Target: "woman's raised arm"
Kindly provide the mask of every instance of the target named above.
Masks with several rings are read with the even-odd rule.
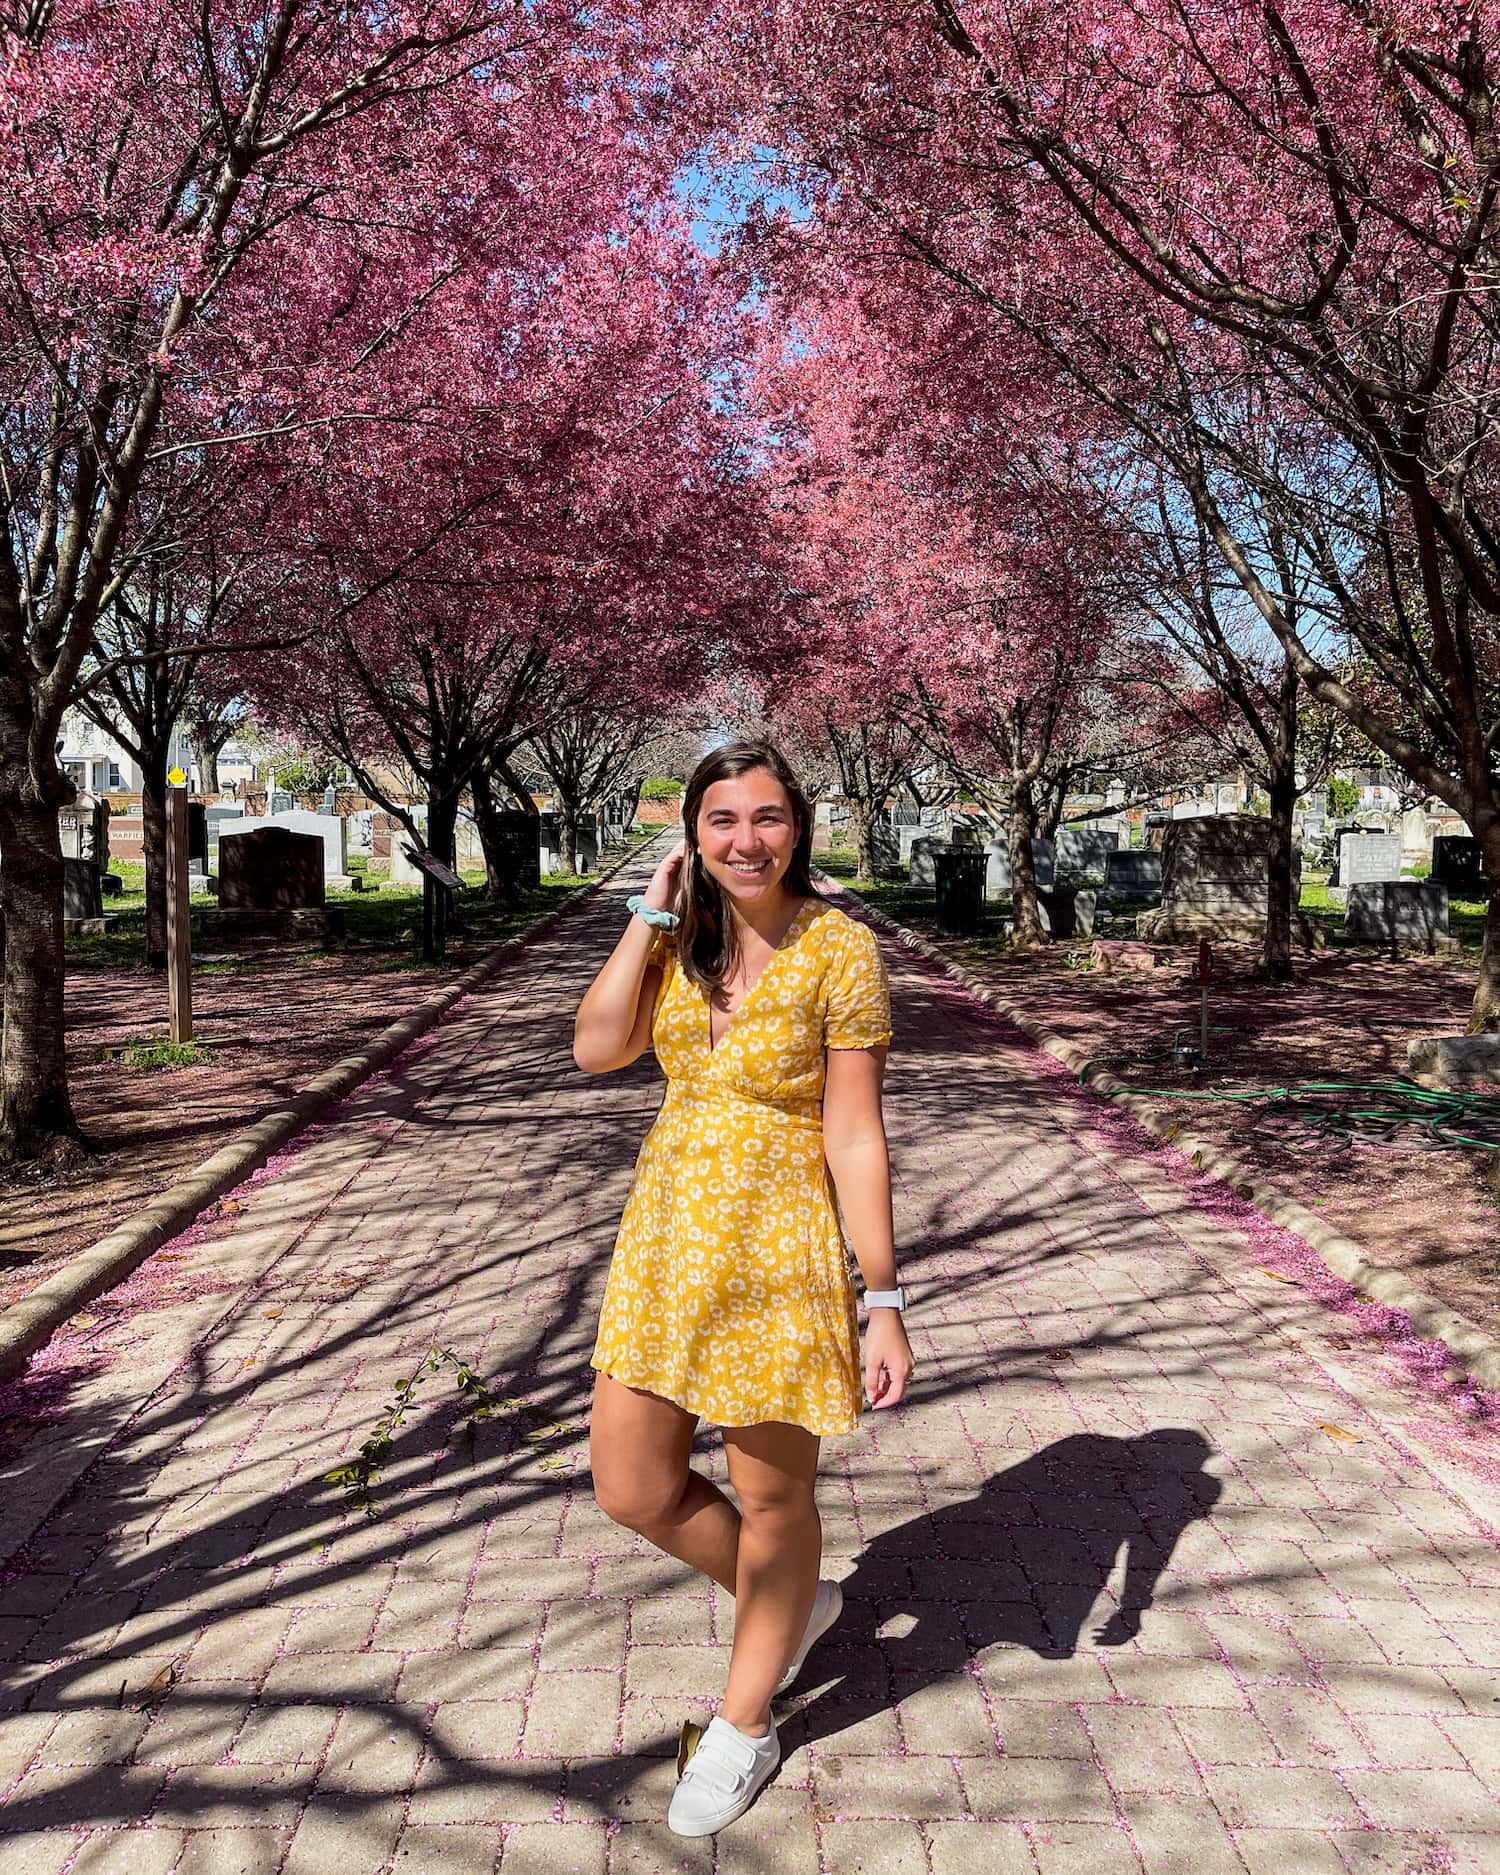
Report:
[[[649,1044],[656,994],[660,981],[660,967],[651,961],[655,932],[642,918],[631,916],[615,948],[583,997],[576,1017],[573,1053],[577,1066],[587,1073],[604,1073],[624,1067],[639,1058]],[[642,898],[651,908],[667,910],[675,898],[685,847],[680,841],[660,864]]]

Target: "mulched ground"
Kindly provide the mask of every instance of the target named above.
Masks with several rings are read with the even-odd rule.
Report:
[[[179,1068],[131,1068],[111,1053],[126,1043],[166,1036],[166,979],[143,968],[92,963],[100,947],[83,948],[84,968],[70,955],[67,1013],[71,1084],[76,1113],[97,1154],[82,1173],[60,1177],[17,1176],[0,1180],[0,1307],[18,1299],[67,1257],[92,1243],[239,1132],[468,968],[496,944],[542,916],[579,884],[576,879],[549,880],[512,910],[485,907],[476,913],[473,927],[455,935],[441,968],[411,968],[409,943],[389,948],[383,938],[341,951],[274,950],[202,966],[194,971],[194,1035],[213,1045],[211,1063]],[[412,922],[418,901],[401,908],[390,893],[381,911],[396,944],[397,926]]]
[[[1282,1113],[1269,1101],[1170,1100],[1167,1091],[1251,1094],[1305,1081],[1403,1078],[1408,1042],[1420,1035],[1462,1033],[1473,993],[1475,959],[1410,957],[1394,962],[1369,950],[1333,949],[1302,961],[1294,985],[1272,986],[1255,974],[1259,955],[1250,947],[1216,946],[1211,1007],[1210,1068],[1201,1078],[1163,1058],[1179,1028],[1198,1034],[1199,991],[1187,976],[1195,953],[1182,949],[1179,967],[1146,975],[1101,975],[1083,969],[1089,943],[1060,944],[1031,959],[1006,953],[994,943],[947,939],[945,949],[998,986],[1011,1005],[1098,1058],[1130,1086],[1163,1091],[1162,1105],[1180,1109],[1184,1128],[1221,1144],[1366,1248],[1373,1260],[1406,1269],[1428,1291],[1488,1329],[1500,1334],[1500,1192],[1499,1155],[1481,1151],[1424,1149],[1416,1129],[1388,1143],[1367,1136],[1352,1143],[1313,1124],[1306,1107]],[[932,937],[932,906],[890,887],[870,892],[871,901]]]

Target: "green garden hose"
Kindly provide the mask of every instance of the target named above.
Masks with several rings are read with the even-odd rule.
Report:
[[[1280,1124],[1342,1151],[1357,1146],[1378,1150],[1467,1150],[1500,1151],[1500,1097],[1434,1089],[1401,1078],[1368,1081],[1327,1079],[1240,1090],[1216,1090],[1137,1086],[1125,1091],[1151,1098],[1259,1106],[1256,1123]],[[1167,1059],[1174,1051],[1131,1057],[1136,1061]],[[1078,1075],[1083,1082],[1090,1067],[1104,1062],[1087,1062]]]

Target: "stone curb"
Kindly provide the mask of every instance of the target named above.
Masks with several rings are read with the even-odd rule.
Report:
[[[1226,1184],[1269,1220],[1302,1238],[1330,1270],[1366,1295],[1407,1314],[1418,1336],[1443,1343],[1483,1386],[1500,1392],[1500,1340],[1414,1285],[1402,1271],[1369,1261],[1361,1247],[1264,1179],[1259,1170],[1184,1129],[1180,1120],[1123,1084],[1076,1046],[1001,998],[994,989],[947,955],[941,948],[881,910],[859,899],[862,912],[1020,1030],[1037,1048],[1068,1067],[1081,1085],[1123,1107],[1145,1129],[1189,1156],[1195,1167]]]
[[[327,1108],[345,1097],[442,1021],[450,1010],[650,846],[649,839],[633,847],[596,878],[574,890],[529,927],[499,945],[452,982],[382,1031],[363,1049],[334,1063],[284,1105],[263,1117],[87,1249],[78,1253],[28,1294],[0,1312],[0,1381],[12,1379],[70,1316],[128,1276],[155,1251],[185,1230],[206,1208],[238,1185]]]

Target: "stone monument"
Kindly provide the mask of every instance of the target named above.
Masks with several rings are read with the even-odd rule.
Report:
[[[1234,942],[1263,942],[1268,914],[1269,859],[1274,832],[1271,821],[1254,816],[1236,815],[1179,820],[1166,829],[1162,855],[1162,904],[1159,910],[1142,914],[1137,921],[1137,936],[1154,943],[1193,943],[1203,936]],[[1300,889],[1300,855],[1292,852],[1293,935],[1309,949],[1313,943],[1312,931],[1297,906]]]
[[[1327,886],[1331,897],[1343,896],[1352,886],[1400,881],[1402,859],[1400,834],[1345,828],[1338,836],[1334,869]]]
[[[1119,849],[1105,854],[1099,897],[1109,900],[1153,898],[1159,896],[1162,888],[1162,855],[1154,849]]]
[[[1488,900],[1489,883],[1484,867],[1482,851],[1478,841],[1470,836],[1438,835],[1432,841],[1432,880],[1445,886],[1451,895]]]
[[[249,831],[221,836],[219,858],[219,905],[200,914],[203,937],[218,942],[263,939],[325,940],[343,932],[342,911],[327,907],[323,844],[315,835],[263,822]]]
[[[1431,953],[1457,949],[1457,942],[1449,933],[1449,896],[1447,886],[1430,881],[1400,880],[1350,885],[1345,920],[1345,936],[1353,942],[1399,949],[1417,949]]]
[[[1117,830],[1087,825],[1059,827],[1055,843],[1057,866],[1061,872],[1072,874],[1097,883],[1102,882],[1108,855],[1120,849],[1120,836]]]
[[[262,830],[279,828],[317,839],[320,844],[323,873],[328,889],[350,889],[347,854],[347,824],[342,817],[293,809],[264,817],[257,824]]]
[[[985,896],[987,900],[1009,897],[1012,891],[1012,873],[1008,838],[989,841],[984,849],[986,856]],[[1056,847],[1053,841],[1040,839],[1033,842],[1033,869],[1038,891],[1049,890],[1056,884]]]

